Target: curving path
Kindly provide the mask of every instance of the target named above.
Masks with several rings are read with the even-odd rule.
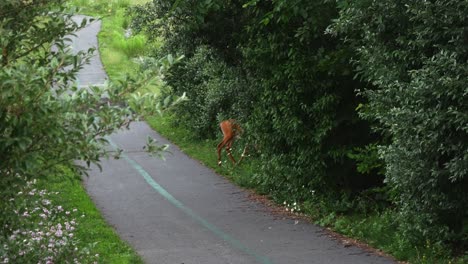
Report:
[[[249,199],[248,193],[235,186],[225,179],[184,154],[178,148],[156,133],[145,122],[136,122],[128,130],[117,133],[111,137],[112,143],[125,150],[121,160],[103,160],[103,173],[94,168],[85,182],[86,189],[109,224],[113,226],[120,236],[134,247],[147,263],[176,264],[274,263],[278,264],[311,263],[395,263],[393,260],[373,254],[355,246],[345,245],[330,237],[326,231],[316,225],[275,215],[264,205]],[[90,84],[102,84],[107,78],[98,56],[79,75],[80,83],[83,87]],[[141,151],[148,134],[163,143],[170,144],[170,151],[174,154],[166,156],[166,161],[154,158]],[[100,28],[100,22],[95,22],[79,32],[72,45],[77,50],[97,45],[96,35]]]

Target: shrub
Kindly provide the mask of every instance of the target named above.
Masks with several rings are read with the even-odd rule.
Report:
[[[465,99],[468,92],[466,85],[468,69],[468,47],[466,43],[467,33],[466,29],[468,5],[466,1],[343,1],[340,19],[336,21],[333,30],[346,35],[346,40],[356,50],[356,66],[362,77],[374,85],[362,91],[369,101],[368,110],[361,112],[365,118],[379,122],[376,128],[391,136],[391,145],[380,147],[380,155],[385,160],[387,181],[395,193],[394,200],[398,206],[403,225],[401,230],[412,243],[424,243],[428,239],[432,241],[447,241],[452,233],[459,239],[467,234],[462,227],[468,211],[468,197],[466,193],[468,186],[468,144],[466,140],[468,131],[468,106]]]
[[[333,18],[338,14],[335,4],[327,1],[314,2],[297,0],[290,4],[285,1],[250,1],[246,4],[241,1],[162,1],[149,3],[145,6],[133,9],[134,13],[133,27],[138,31],[143,31],[154,37],[160,35],[165,37],[165,50],[186,55],[187,61],[177,69],[173,70],[167,80],[175,91],[187,91],[190,101],[177,111],[184,124],[190,127],[198,137],[205,136],[211,137],[220,118],[231,117],[239,119],[249,131],[250,138],[262,149],[264,165],[257,177],[258,183],[266,190],[279,188],[287,195],[296,193],[303,198],[309,193],[302,188],[328,191],[343,189],[350,192],[357,192],[368,187],[381,184],[382,177],[374,174],[363,176],[355,171],[356,161],[347,155],[356,147],[361,147],[373,141],[366,122],[359,120],[355,110],[361,99],[355,96],[354,91],[361,84],[353,79],[348,61],[351,52],[323,32]]]
[[[296,195],[298,200],[309,199],[309,190],[317,190],[317,195],[335,193],[334,199],[340,199],[342,191],[352,196],[366,188],[382,185],[382,177],[373,172],[367,176],[356,171],[357,162],[348,155],[356,148],[360,147],[379,139],[370,132],[369,125],[357,116],[355,108],[364,100],[354,93],[363,84],[353,79],[352,68],[349,62],[351,51],[336,40],[323,33],[333,18],[338,15],[335,3],[328,1],[297,1],[249,1],[245,11],[251,19],[246,29],[246,41],[241,44],[247,71],[256,79],[259,98],[250,120],[251,127],[262,149],[263,164],[262,173],[257,175],[257,181],[269,192],[280,193],[284,196]]]
[[[77,24],[72,19],[73,14],[66,11],[61,0],[48,1],[0,1],[0,27],[4,31],[0,36],[1,50],[0,61],[0,195],[4,197],[15,198],[16,189],[11,187],[24,185],[29,179],[43,179],[57,171],[58,165],[69,167],[75,172],[85,173],[86,169],[83,164],[88,166],[92,163],[98,166],[101,157],[111,154],[105,147],[107,143],[106,136],[122,128],[127,128],[131,122],[145,114],[152,114],[161,110],[169,104],[154,105],[158,97],[153,94],[139,94],[135,91],[158,77],[170,64],[141,74],[133,78],[129,77],[116,83],[110,83],[108,87],[78,87],[75,83],[77,73],[89,59],[93,50],[72,53],[66,37],[85,26],[87,21]],[[0,216],[0,224],[11,226],[15,221],[15,217],[3,210]],[[163,147],[148,146],[150,152],[161,152]],[[128,99],[128,104],[120,104],[123,99]],[[0,235],[5,237],[5,230],[1,229]],[[21,178],[14,177],[21,174]]]
[[[248,115],[253,107],[254,95],[250,95],[246,80],[245,80],[239,70],[234,67],[230,67],[223,63],[214,51],[205,46],[201,46],[196,49],[194,55],[170,70],[165,80],[173,88],[173,92],[177,94],[184,91],[190,99],[181,105],[175,110],[180,118],[177,122],[183,122],[185,126],[193,130],[195,137],[204,138],[209,138],[214,136],[219,130],[218,126],[219,121],[230,118],[235,118],[242,122]]]

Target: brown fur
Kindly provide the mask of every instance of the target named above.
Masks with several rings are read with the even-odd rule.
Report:
[[[236,165],[236,161],[233,156],[231,152],[232,145],[236,138],[237,138],[243,133],[243,129],[235,119],[230,119],[220,122],[220,128],[223,134],[223,140],[218,144],[217,149],[218,164],[220,167],[222,163],[221,160],[221,152],[223,147],[225,147],[228,156],[233,164]],[[240,162],[243,158],[246,152],[246,147],[239,161]]]

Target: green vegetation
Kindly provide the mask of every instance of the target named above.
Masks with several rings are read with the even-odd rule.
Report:
[[[137,68],[137,64],[130,59],[133,57],[128,55],[143,55],[145,52],[145,39],[141,36],[133,36],[129,38],[125,38],[125,26],[128,21],[126,23],[124,16],[125,9],[117,9],[113,15],[102,19],[102,26],[101,31],[99,34],[99,42],[100,46],[99,48],[101,59],[106,67],[106,71],[111,79],[119,79],[128,73],[134,74]]]
[[[346,37],[348,43],[356,52],[356,64],[359,75],[374,86],[363,89],[363,95],[370,101],[362,112],[363,118],[377,122],[376,127],[391,136],[389,143],[380,147],[380,154],[386,165],[386,178],[395,195],[392,199],[399,209],[401,221],[399,229],[411,243],[427,240],[434,242],[449,241],[453,243],[467,243],[463,225],[468,213],[468,144],[466,138],[468,131],[468,106],[465,99],[467,93],[468,51],[466,44],[466,30],[468,3],[464,1],[433,1],[425,3],[417,1],[410,1],[405,4],[397,4],[393,1],[379,1],[379,3],[367,3],[355,4],[350,2],[347,7],[341,9],[340,17],[333,26],[332,30]],[[358,30],[354,25],[362,25]]]
[[[199,140],[195,140],[193,136],[193,132],[183,126],[174,126],[174,120],[178,117],[172,114],[166,114],[163,116],[159,116],[147,118],[147,122],[156,130],[175,144],[183,151],[187,154],[203,163],[205,165],[230,179],[240,186],[248,188],[253,188],[251,178],[252,178],[253,168],[252,161],[245,159],[246,163],[238,167],[226,166],[218,167],[216,158],[214,145],[215,147],[219,142],[213,139]],[[233,154],[238,158],[240,154],[240,149],[233,149]]]
[[[102,20],[102,27],[99,36],[99,52],[104,65],[106,65],[106,71],[111,79],[116,80],[123,78],[126,74],[135,74],[138,68],[138,64],[133,59],[146,54],[151,48],[146,40],[145,36],[140,34],[134,35],[129,30],[129,26],[130,20],[126,12],[127,7],[137,4],[141,4],[148,1],[138,0],[118,0],[108,1],[100,0],[96,1],[84,0],[72,0],[69,4],[74,7],[78,7],[80,12],[97,18]]]
[[[55,203],[61,205],[69,210],[76,209],[85,216],[83,217],[78,217],[78,224],[75,235],[78,237],[82,245],[93,245],[92,252],[100,256],[96,259],[100,263],[143,263],[139,256],[124,242],[120,239],[113,229],[107,224],[82,186],[81,180],[68,170],[64,170],[60,175],[54,176],[49,176],[42,184],[39,188],[45,188],[51,192],[57,192],[59,193],[50,199]]]
[[[463,257],[454,259],[442,244],[433,244],[429,241],[418,247],[411,244],[408,240],[395,230],[398,226],[396,219],[397,212],[391,209],[386,210],[369,208],[369,199],[373,199],[373,196],[363,196],[353,201],[333,200],[317,196],[294,206],[297,213],[311,217],[315,223],[332,228],[335,231],[367,243],[371,246],[388,253],[400,260],[410,260],[410,263],[446,263],[459,264],[467,262]],[[292,204],[296,201],[273,195],[269,192],[258,188],[255,181],[257,172],[260,165],[257,156],[245,158],[240,166],[233,167],[224,155],[225,161],[222,167],[217,167],[215,148],[220,139],[220,134],[218,134],[218,140],[210,139],[201,140],[194,137],[193,131],[184,126],[176,125],[177,116],[167,114],[161,117],[152,117],[147,119],[150,125],[180,148],[184,152],[242,187],[255,190],[259,193],[267,195],[278,204],[284,204],[285,209],[292,209],[287,204]],[[235,142],[233,152],[235,157],[239,157],[244,142]],[[356,208],[357,213],[344,213],[350,208]]]
[[[30,251],[24,250],[31,237],[17,238],[17,229],[34,231],[38,227],[39,211],[30,211],[26,205],[37,200],[23,194],[31,192],[41,201],[41,193],[30,188],[35,179],[51,191],[60,190],[58,196],[50,195],[53,206],[43,200],[44,208],[52,212],[45,228],[62,240],[63,234],[56,231],[72,221],[63,211],[76,209],[86,215],[79,224],[73,237],[56,250],[53,260],[64,261],[76,258],[91,263],[97,256],[102,262],[132,263],[140,261],[104,224],[74,176],[81,170],[73,161],[80,159],[94,164],[104,152],[105,136],[138,116],[127,107],[100,104],[101,94],[110,94],[112,103],[128,98],[132,108],[141,114],[155,113],[172,100],[162,101],[155,96],[156,92],[166,96],[188,92],[189,99],[169,115],[147,118],[150,124],[188,153],[240,185],[267,195],[286,209],[303,212],[320,224],[359,239],[411,263],[466,263],[468,239],[467,115],[466,92],[468,49],[466,42],[467,3],[463,1],[337,1],[277,0],[272,1],[172,0],[153,1],[138,7],[130,6],[144,1],[47,0],[28,5],[19,1],[5,1],[0,4],[0,14],[1,41],[0,70],[0,178],[0,210],[0,226],[7,226],[0,235],[1,256],[21,257],[22,264],[45,259],[39,243]],[[120,80],[108,88],[76,91],[71,85],[77,70],[89,56],[86,52],[74,55],[68,53],[61,38],[81,27],[71,22],[64,5],[81,7],[83,12],[103,18],[102,32],[99,37],[102,59],[112,81]],[[234,145],[236,157],[245,144],[255,146],[240,166],[216,165],[215,147],[220,137],[218,122],[228,118],[235,118],[242,123],[246,134]],[[173,56],[186,55],[183,61],[166,71],[175,60]],[[136,91],[150,91],[152,95],[136,96]],[[70,72],[60,71],[69,66]]]
[[[147,115],[153,115],[173,102],[155,105],[159,99],[154,93],[144,94],[135,93],[160,81],[160,74],[170,66],[171,61],[156,61],[152,65],[156,70],[135,73],[131,76],[121,76],[120,82],[111,82],[109,87],[93,87],[85,90],[75,86],[76,74],[91,56],[92,50],[72,54],[65,37],[84,27],[88,23],[76,24],[72,19],[73,13],[63,0],[41,1],[1,1],[0,6],[0,66],[0,162],[0,227],[0,261],[4,263],[92,263],[96,260],[106,263],[141,263],[140,258],[107,227],[81,186],[78,177],[86,168],[75,162],[81,159],[86,165],[98,164],[101,156],[113,155],[103,148],[107,143],[106,136],[127,126],[129,122]],[[129,45],[118,42],[113,44],[123,46],[132,55],[142,54],[144,37],[139,36]],[[113,9],[128,5],[129,1],[103,1]],[[130,107],[119,104],[124,98],[128,98]],[[104,95],[110,104],[101,102]],[[148,149],[159,151],[150,145]]]
[[[226,166],[219,171],[242,185],[267,194],[278,203],[295,204],[319,223],[351,236],[359,238],[401,259],[416,263],[464,263],[467,257],[468,177],[467,146],[466,85],[467,77],[466,14],[468,7],[464,1],[308,1],[304,0],[250,1],[153,1],[133,8],[134,16],[130,26],[137,32],[145,33],[149,41],[163,37],[164,45],[149,55],[184,54],[185,60],[169,70],[165,76],[168,86],[162,92],[168,94],[186,92],[190,100],[178,107],[173,114],[154,126],[186,151],[210,166],[216,167],[214,151],[219,135],[218,122],[232,117],[241,122],[247,132],[243,142],[236,142],[238,150],[247,142],[258,147],[250,161],[237,168]]]

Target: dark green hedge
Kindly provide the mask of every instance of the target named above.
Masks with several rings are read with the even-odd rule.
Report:
[[[380,152],[387,165],[386,178],[395,195],[394,199],[401,211],[404,225],[401,227],[414,242],[429,238],[433,241],[454,236],[459,238],[463,236],[463,223],[468,211],[468,143],[468,103],[467,99],[468,89],[468,1],[380,1],[343,1],[340,17],[334,25],[334,31],[342,34],[346,41],[356,52],[356,65],[362,77],[372,83],[373,87],[364,89],[364,95],[369,99],[369,107],[364,113],[365,118],[378,121],[378,128],[391,135],[392,139],[390,145],[381,147]]]

